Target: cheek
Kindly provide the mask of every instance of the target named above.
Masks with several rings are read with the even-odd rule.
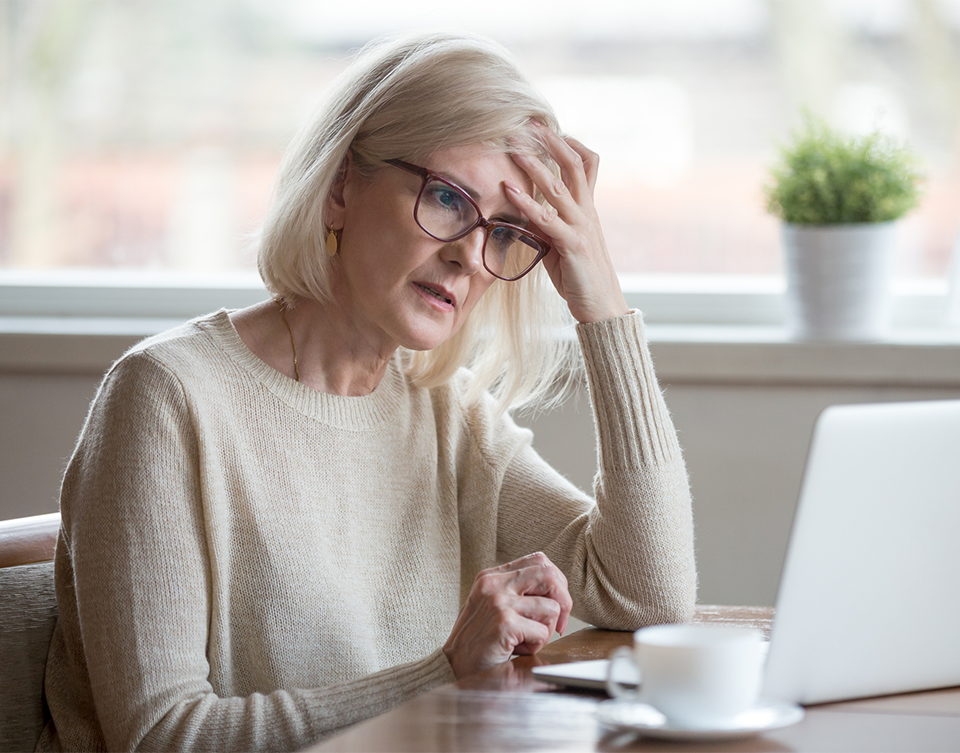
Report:
[[[484,271],[482,278],[476,277],[472,280],[465,313],[469,314],[483,296],[493,284],[497,282],[496,278]]]
[[[381,220],[378,224],[355,225],[356,230],[348,236],[345,231],[341,261],[370,283],[388,281],[408,272],[411,262],[417,255],[416,239],[412,238],[402,228],[398,230],[395,225]]]

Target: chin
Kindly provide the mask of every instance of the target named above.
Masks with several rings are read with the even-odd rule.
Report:
[[[457,330],[442,332],[424,332],[412,333],[403,343],[403,347],[411,351],[429,351],[442,345],[454,337],[458,329]]]
[[[449,338],[444,339],[434,340],[415,340],[408,343],[404,344],[404,348],[410,351],[420,352],[424,352],[432,350],[444,344]]]

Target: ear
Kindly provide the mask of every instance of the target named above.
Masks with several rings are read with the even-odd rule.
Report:
[[[343,229],[346,206],[346,185],[351,174],[352,164],[352,154],[348,151],[340,165],[326,201],[325,212],[325,223],[330,229],[339,230]]]

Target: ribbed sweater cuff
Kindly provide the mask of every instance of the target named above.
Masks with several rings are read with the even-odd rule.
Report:
[[[323,690],[321,707],[324,713],[314,720],[316,725],[311,737],[318,740],[336,734],[357,723],[386,712],[421,694],[445,684],[455,681],[455,675],[441,648],[421,660],[379,672],[368,680]]]
[[[576,329],[584,357],[590,393],[596,418],[601,451],[601,462],[610,461],[621,463],[636,455],[626,448],[638,448],[642,465],[657,465],[675,457],[679,452],[674,429],[659,389],[646,339],[642,314],[636,310],[626,315],[594,323],[578,324]],[[622,448],[611,456],[609,452],[615,448]]]
[[[379,673],[378,678],[381,682],[374,687],[367,688],[359,692],[353,701],[360,718],[367,718],[380,713],[420,694],[455,680],[455,676],[443,650],[439,649],[422,660]]]

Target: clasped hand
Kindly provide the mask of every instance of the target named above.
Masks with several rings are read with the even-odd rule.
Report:
[[[565,576],[543,553],[535,553],[503,565],[479,572],[443,650],[457,678],[501,664],[515,654],[535,654],[547,643],[555,630],[560,633],[565,630],[572,605]]]

